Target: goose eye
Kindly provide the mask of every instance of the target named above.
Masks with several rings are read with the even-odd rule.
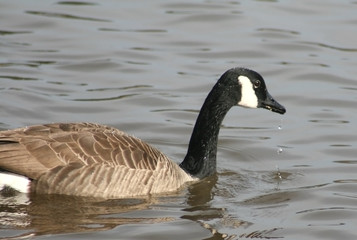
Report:
[[[254,88],[259,88],[261,85],[261,81],[259,80],[255,80],[254,83]]]

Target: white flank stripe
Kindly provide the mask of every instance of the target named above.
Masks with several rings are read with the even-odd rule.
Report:
[[[238,105],[245,107],[252,108],[257,108],[258,106],[258,99],[255,93],[253,85],[248,77],[244,76],[239,76],[238,79],[238,81],[241,86],[241,99],[238,103]]]
[[[10,187],[20,192],[24,193],[28,193],[29,189],[30,180],[26,177],[23,176],[10,173],[0,173],[0,191],[6,186]]]

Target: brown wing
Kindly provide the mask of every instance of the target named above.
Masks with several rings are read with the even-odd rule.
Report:
[[[153,148],[139,139],[128,135],[116,129],[101,125],[88,123],[58,123],[52,124],[40,125],[0,132],[0,168],[29,177],[36,180],[43,174],[56,167],[61,166],[80,165],[85,166],[101,164],[113,167],[126,167],[130,169],[135,169],[154,170],[157,166],[158,159],[164,155],[154,148]]]

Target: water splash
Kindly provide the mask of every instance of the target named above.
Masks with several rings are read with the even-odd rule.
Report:
[[[277,183],[276,190],[280,190],[280,184],[283,180],[283,178],[278,165],[276,165],[276,169],[275,178],[277,179]],[[277,148],[277,155],[281,155],[283,152],[283,147],[282,147],[278,145]],[[277,128],[278,130],[282,130],[283,129],[283,125],[282,124],[283,120],[281,119],[280,118],[280,123],[279,123]]]

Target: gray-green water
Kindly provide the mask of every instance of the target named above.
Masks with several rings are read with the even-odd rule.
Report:
[[[202,102],[218,77],[229,68],[239,66],[249,67],[261,73],[266,80],[270,93],[287,108],[287,113],[283,116],[266,111],[235,108],[228,113],[220,133],[217,178],[208,179],[175,195],[139,200],[114,200],[101,202],[67,197],[34,196],[0,197],[0,234],[1,238],[22,236],[39,239],[252,239],[270,238],[299,239],[356,239],[357,199],[357,82],[356,78],[357,48],[357,2],[344,0],[263,1],[48,1],[0,1],[0,129],[6,129],[41,123],[90,121],[111,125],[143,139],[158,148],[178,162],[184,157],[193,125]]]

